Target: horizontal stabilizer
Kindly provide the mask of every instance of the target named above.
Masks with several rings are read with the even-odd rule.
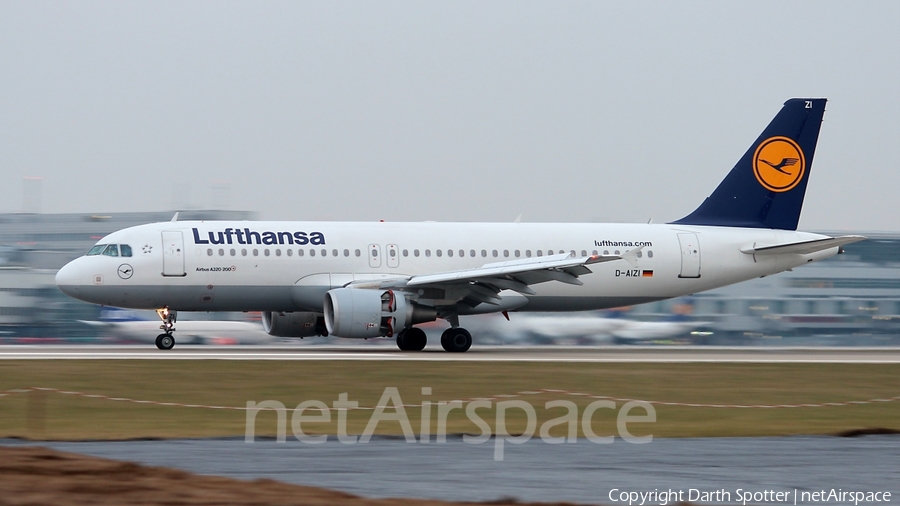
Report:
[[[845,236],[777,245],[765,246],[759,246],[741,249],[743,253],[755,255],[786,254],[809,254],[860,241],[867,238],[863,236],[852,235],[850,236]]]

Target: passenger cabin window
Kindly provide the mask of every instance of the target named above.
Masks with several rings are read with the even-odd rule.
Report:
[[[102,254],[107,256],[118,257],[119,255],[118,246],[114,244],[110,244],[104,249]]]
[[[122,257],[131,257],[132,255],[132,248],[128,245],[122,244],[124,245],[120,245],[120,253]]]
[[[106,248],[106,244],[99,244],[94,246],[90,249],[86,255],[87,256],[93,256],[100,255],[102,251]]]

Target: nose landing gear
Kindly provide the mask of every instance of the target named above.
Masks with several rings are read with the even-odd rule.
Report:
[[[159,328],[165,332],[156,337],[156,347],[162,350],[169,350],[173,348],[175,344],[175,340],[172,333],[176,330],[174,326],[177,318],[177,311],[170,311],[168,307],[155,310],[157,314],[163,322]]]

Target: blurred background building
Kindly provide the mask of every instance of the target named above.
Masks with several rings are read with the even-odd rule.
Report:
[[[857,345],[900,344],[900,279],[900,233],[877,233],[864,233],[870,240],[846,246],[845,254],[788,272],[682,298],[598,313],[596,318],[613,317],[650,322],[681,321],[703,322],[691,331],[650,342],[686,342],[712,344]],[[56,289],[54,278],[56,271],[67,262],[81,255],[106,234],[134,225],[171,220],[175,212],[93,214],[0,214],[0,341],[12,342],[93,341],[98,339],[96,328],[79,322],[100,320],[102,308],[69,298]],[[179,220],[253,220],[255,215],[247,211],[193,210],[180,212]],[[496,325],[498,335],[486,336],[484,342],[509,342],[502,333],[503,325]],[[243,319],[244,315],[214,314],[201,317],[215,319]],[[554,342],[551,337],[540,342]]]

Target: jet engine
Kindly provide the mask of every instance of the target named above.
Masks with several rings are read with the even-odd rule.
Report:
[[[410,301],[400,292],[365,289],[340,288],[327,291],[324,301],[324,316],[326,328],[331,335],[348,338],[391,337],[408,327],[420,323],[437,320],[437,312],[435,308],[420,305]]]
[[[307,337],[326,334],[323,318],[320,313],[308,312],[284,312],[270,311],[262,313],[262,322],[264,330],[270,335],[278,337]]]

